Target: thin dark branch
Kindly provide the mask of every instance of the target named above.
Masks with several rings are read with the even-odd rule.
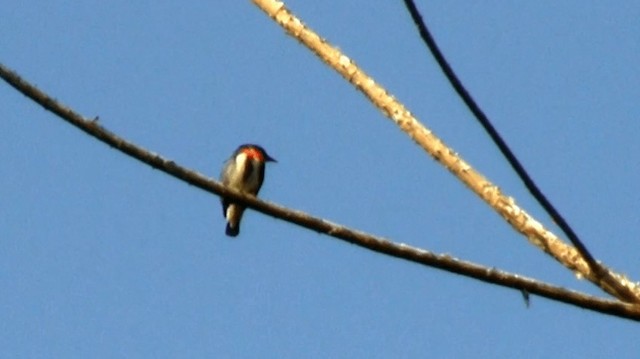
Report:
[[[507,287],[598,312],[640,322],[640,306],[635,306],[621,302],[599,298],[492,268],[457,259],[447,255],[440,255],[401,243],[397,243],[359,231],[352,230],[343,226],[310,215],[261,200],[225,187],[220,183],[188,169],[123,139],[102,127],[96,120],[87,119],[49,96],[24,80],[4,65],[0,64],[0,77],[20,92],[56,115],[88,134],[130,156],[173,177],[211,193],[232,199],[260,212],[342,240],[376,252],[385,254],[412,262],[473,278],[485,282]]]
[[[489,119],[463,85],[445,58],[431,34],[413,0],[404,0],[405,5],[418,29],[421,37],[436,60],[441,69],[455,90],[497,146],[529,191],[564,233],[582,256],[591,269],[597,276],[615,288],[622,298],[632,302],[637,300],[636,296],[618,283],[594,258],[565,219],[541,191],[526,170],[494,127]]]

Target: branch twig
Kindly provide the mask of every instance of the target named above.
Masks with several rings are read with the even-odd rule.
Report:
[[[640,306],[600,298],[569,290],[529,278],[453,258],[447,255],[440,255],[401,243],[397,243],[362,232],[356,231],[320,218],[314,217],[300,211],[291,210],[227,188],[220,183],[188,169],[132,143],[103,128],[98,122],[84,117],[60,103],[24,80],[14,72],[0,63],[0,77],[17,90],[43,107],[91,136],[152,167],[194,186],[214,194],[230,198],[260,212],[345,241],[373,251],[427,266],[433,267],[501,286],[517,289],[523,292],[537,295],[594,311],[640,322]]]
[[[539,188],[496,129],[480,107],[469,93],[449,64],[430,32],[413,0],[404,0],[405,5],[418,29],[420,35],[429,50],[454,89],[493,141],[532,195],[564,233],[580,254],[593,272],[598,281],[606,281],[624,299],[634,299],[628,292],[615,278],[607,278],[611,274],[597,262],[569,224]]]

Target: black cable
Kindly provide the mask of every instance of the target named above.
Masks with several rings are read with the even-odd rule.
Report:
[[[421,37],[426,44],[447,78],[455,90],[498,147],[511,166],[524,183],[525,186],[558,226],[567,236],[585,260],[591,269],[599,275],[603,273],[602,267],[598,264],[570,226],[562,216],[555,208],[537,186],[497,131],[493,126],[490,121],[471,96],[456,75],[444,57],[425,24],[420,13],[412,0],[403,0],[414,22],[418,28]]]

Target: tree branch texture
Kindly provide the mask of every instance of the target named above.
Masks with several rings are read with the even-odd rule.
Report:
[[[640,306],[604,299],[552,285],[540,281],[515,274],[457,259],[447,255],[437,254],[401,243],[397,243],[318,218],[299,211],[288,209],[227,188],[220,183],[196,172],[180,166],[172,161],[132,143],[103,128],[96,119],[87,119],[68,107],[62,104],[23,79],[4,65],[0,64],[0,77],[21,93],[57,116],[104,143],[148,165],[173,177],[213,194],[230,198],[262,213],[328,235],[373,251],[427,266],[441,269],[485,282],[519,290],[523,292],[537,295],[586,309],[640,322]]]
[[[551,256],[570,270],[587,279],[618,299],[640,304],[640,286],[627,279],[624,275],[616,273],[603,265],[599,266],[609,275],[597,276],[585,260],[575,248],[565,243],[515,203],[514,199],[502,193],[499,188],[474,169],[455,152],[416,119],[404,106],[339,50],[308,27],[288,10],[281,1],[271,0],[253,0],[253,2],[282,27],[286,32],[304,45],[365,95],[370,101],[438,162],[446,168],[490,206],[517,231],[522,234],[533,244]]]

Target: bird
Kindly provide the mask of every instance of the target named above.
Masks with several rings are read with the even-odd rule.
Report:
[[[224,165],[220,175],[220,180],[224,185],[256,197],[264,181],[265,168],[266,162],[277,162],[277,160],[270,156],[261,146],[254,144],[243,144],[238,147]],[[244,211],[246,207],[229,199],[222,197],[221,199],[223,215],[227,222],[225,232],[227,236],[234,237],[238,236],[240,229],[240,224]]]

